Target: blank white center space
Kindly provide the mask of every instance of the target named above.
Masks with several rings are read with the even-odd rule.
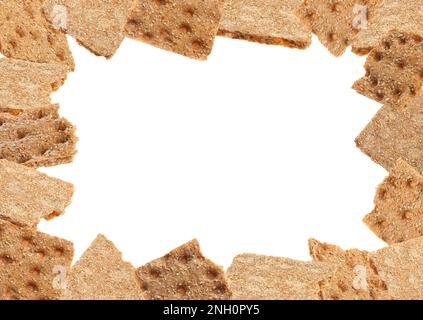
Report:
[[[76,72],[70,74],[66,84],[53,98],[61,104],[61,113],[76,125],[79,138],[78,153],[74,163],[42,170],[47,173],[73,183],[76,189],[73,201],[63,216],[41,224],[41,230],[74,241],[77,259],[98,233],[104,233],[124,254],[124,258],[139,266],[194,238],[199,240],[205,255],[226,268],[236,254],[248,252],[308,260],[307,240],[311,237],[349,247],[356,247],[371,250],[382,246],[382,242],[375,237],[360,220],[372,210],[375,189],[386,174],[385,170],[375,164],[355,147],[354,139],[377,111],[379,104],[361,96],[351,89],[353,82],[364,74],[364,59],[347,52],[343,58],[333,58],[315,39],[311,48],[303,51],[218,38],[208,62],[198,62],[134,41],[126,40],[113,59],[107,61],[92,55],[70,40],[76,63]]]

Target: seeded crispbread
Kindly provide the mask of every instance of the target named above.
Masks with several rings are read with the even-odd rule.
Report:
[[[142,299],[141,290],[137,282],[135,273],[135,269],[130,263],[122,261],[122,254],[104,235],[98,235],[97,237],[74,266],[70,269],[67,285],[63,299],[68,300],[138,300]]]
[[[9,0],[0,2],[0,52],[6,56],[12,58],[42,63],[58,63],[66,65],[70,70],[74,70],[74,63],[67,41],[66,36],[61,32],[52,28],[45,18],[42,11],[42,6],[43,0]]]
[[[380,41],[384,37],[392,30],[397,29],[412,33],[416,33],[421,37],[423,37],[423,0],[410,0],[406,1],[390,0],[379,0],[375,2],[368,19],[366,28],[364,28],[357,34],[352,43],[352,51],[358,54],[368,54]]]
[[[375,269],[374,264],[367,251],[363,251],[356,249],[344,250],[337,246],[320,242],[314,239],[309,239],[309,246],[310,254],[315,261],[329,264],[330,271],[327,277],[320,282],[321,295],[323,300],[359,300],[390,299],[385,282],[379,275],[377,270]]]
[[[420,92],[423,84],[423,38],[414,34],[393,30],[371,51],[365,65],[366,76],[355,82],[353,87],[357,92],[382,103],[390,105],[397,108],[407,106],[412,99]]]
[[[119,47],[124,38],[124,30],[132,0],[47,0],[44,4],[44,12],[46,17],[53,25],[53,27],[61,29],[76,39],[81,44],[96,55],[103,56],[107,58],[111,58]]]
[[[308,28],[315,34],[316,34],[321,42],[333,55],[338,56],[342,55],[350,44],[353,38],[365,25],[368,13],[373,7],[375,0],[305,0],[294,12]]]
[[[128,37],[140,40],[158,47],[164,49],[178,53],[194,59],[205,60],[210,53],[217,33],[223,9],[224,0],[203,0],[199,1],[187,0],[135,0],[132,7],[126,27],[126,33]]]
[[[383,106],[371,121],[356,139],[357,146],[374,161],[382,166],[388,171],[393,169],[398,159],[401,158],[415,168],[419,173],[423,174],[423,95],[419,93],[406,108],[398,110],[389,106]]]
[[[153,261],[139,268],[136,273],[145,299],[160,300],[219,300],[231,298],[231,293],[228,288],[223,270],[218,266],[203,256],[197,241],[193,240],[172,251],[163,257]]]
[[[325,278],[328,271],[326,265],[319,263],[298,261],[290,259],[284,258],[264,256],[252,254],[242,254],[235,257],[227,272],[229,286],[233,294],[233,299],[248,300],[320,300],[320,290],[319,283]]]
[[[20,299],[34,299],[47,300],[58,299],[61,295],[66,282],[66,273],[70,266],[73,256],[73,246],[71,242],[41,233],[32,228],[18,226],[6,221],[0,220],[0,300],[9,299],[15,300]]]
[[[0,219],[4,219],[20,225],[33,226],[37,225],[41,218],[50,219],[62,214],[66,207],[70,204],[74,189],[72,184],[50,177],[33,169],[5,160],[0,160]]]
[[[373,211],[364,218],[364,221],[373,232],[384,241],[390,244],[402,242],[411,239],[423,236],[423,176],[403,160],[399,159],[396,165],[378,188],[374,199],[375,207]]]
[[[311,32],[305,28],[293,12],[296,7],[301,4],[302,0],[225,0],[223,16],[219,28],[219,35],[256,42],[275,45],[281,45],[294,48],[307,48],[311,43]]]

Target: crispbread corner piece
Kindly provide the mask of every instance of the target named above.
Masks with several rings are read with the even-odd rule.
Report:
[[[286,47],[303,49],[308,48],[312,41],[311,33],[294,14],[294,10],[303,0],[226,0],[222,19],[219,28],[219,35],[232,38],[273,45],[281,45]]]
[[[66,285],[67,272],[72,261],[73,255],[73,244],[68,241],[54,237],[48,235],[37,231],[33,228],[21,227],[9,222],[0,219],[0,300],[52,300],[60,298]]]
[[[396,30],[392,30],[370,53],[365,64],[366,76],[355,82],[353,87],[357,92],[386,105],[390,105],[396,108],[406,107],[421,90],[423,83],[423,38],[415,34]]]
[[[225,276],[222,268],[205,258],[202,254],[197,240],[193,240],[172,251],[163,257],[153,261],[139,268],[136,273],[145,299],[160,300],[219,300],[231,298],[231,293],[227,285]]]
[[[135,0],[129,15],[126,27],[126,35],[131,38],[140,40],[163,49],[187,56],[194,59],[205,60],[211,52],[222,15],[224,0],[203,0],[199,1],[181,0]]]
[[[423,235],[423,176],[407,163],[403,160],[399,159],[396,165],[378,188],[374,199],[375,207],[373,211],[369,214],[363,220],[374,233],[380,238],[389,244],[393,244],[420,237]]]

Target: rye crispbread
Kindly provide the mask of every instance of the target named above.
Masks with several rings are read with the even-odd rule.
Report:
[[[294,10],[298,5],[302,3],[302,0],[226,0],[225,2],[223,15],[220,24],[218,34],[227,37],[274,45],[281,45],[294,48],[306,49],[311,43],[311,32],[304,27],[300,21],[294,14]]]

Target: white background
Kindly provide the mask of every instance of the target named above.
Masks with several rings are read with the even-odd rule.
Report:
[[[372,210],[375,189],[386,174],[385,170],[374,163],[355,147],[354,139],[380,107],[376,102],[361,96],[351,89],[352,83],[364,74],[364,58],[355,56],[349,50],[342,58],[334,58],[314,37],[312,47],[305,51],[218,38],[208,62],[198,62],[131,40],[125,40],[115,56],[109,61],[96,57],[70,39],[71,46],[76,62],[76,70],[52,99],[61,104],[61,114],[75,124],[80,141],[74,163],[41,170],[51,175],[73,183],[76,189],[73,201],[63,216],[40,224],[41,230],[75,242],[76,260],[99,233],[105,234],[124,254],[124,258],[137,267],[194,238],[199,239],[204,255],[227,268],[235,254],[248,252],[308,260],[307,240],[311,237],[340,245],[345,248],[354,247],[370,250],[384,246],[360,220]]]

